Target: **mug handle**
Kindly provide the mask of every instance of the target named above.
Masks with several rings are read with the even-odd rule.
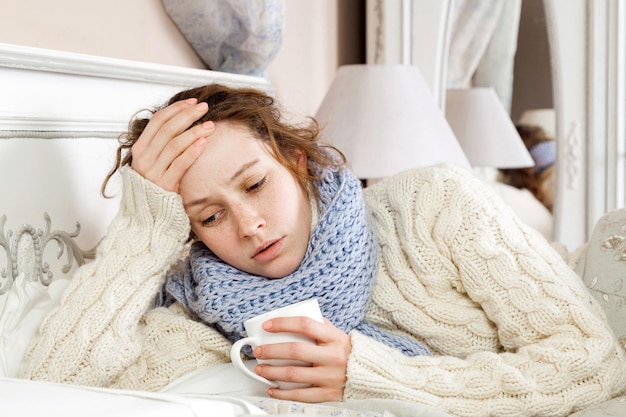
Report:
[[[241,356],[241,350],[244,346],[248,345],[254,348],[260,344],[256,337],[251,336],[249,337],[243,338],[235,342],[231,348],[231,361],[235,367],[242,372],[247,376],[255,380],[271,387],[278,387],[278,383],[275,382],[262,377],[251,370],[243,363]]]

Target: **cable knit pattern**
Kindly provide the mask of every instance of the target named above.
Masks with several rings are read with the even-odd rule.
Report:
[[[375,397],[403,399],[428,405],[459,416],[565,416],[574,411],[611,398],[626,388],[626,361],[605,319],[604,314],[575,273],[537,232],[522,224],[485,184],[462,170],[448,167],[433,167],[405,173],[365,189],[366,202],[373,215],[381,251],[381,263],[366,318],[371,322],[421,339],[441,356],[407,357],[356,332],[351,333],[353,350],[350,356],[345,397],[354,399]]]
[[[424,404],[462,417],[499,417],[564,416],[615,396],[626,388],[626,361],[600,307],[575,273],[537,232],[522,224],[495,194],[493,190],[463,170],[444,166],[413,170],[373,185],[364,191],[365,201],[371,212],[379,245],[379,266],[365,320],[392,333],[421,341],[430,347],[435,355],[410,357],[357,331],[351,331],[352,349],[349,359],[345,399],[388,398]],[[166,271],[180,256],[189,226],[179,197],[159,189],[130,170],[124,170],[124,200],[95,261],[79,269],[59,308],[48,317],[25,359],[22,376],[29,378],[124,388],[156,390],[189,370],[227,361],[230,342],[216,330],[188,318],[179,304],[151,309],[151,302],[164,281]]]
[[[228,361],[230,343],[216,331],[191,320],[180,310],[176,313],[163,309],[153,309],[142,319],[163,282],[167,270],[180,258],[184,244],[189,232],[189,222],[178,194],[165,192],[127,167],[123,171],[123,196],[120,211],[110,226],[107,236],[99,246],[96,260],[79,268],[63,297],[61,304],[44,322],[39,335],[29,350],[22,365],[21,376],[27,378],[95,386],[158,390],[175,378],[200,366]]]
[[[175,269],[168,276],[165,287],[168,297],[179,302],[195,317],[215,327],[233,342],[247,336],[244,324],[246,320],[269,311],[312,298],[318,299],[322,314],[338,328],[347,333],[354,328],[409,355],[429,354],[428,350],[414,339],[405,338],[382,331],[369,323],[362,322],[368,304],[377,266],[377,247],[375,237],[363,201],[360,181],[347,169],[327,169],[315,185],[319,191],[319,220],[314,228],[303,260],[294,272],[280,279],[270,279],[244,272],[224,262],[216,256],[200,241],[193,243],[183,269]],[[247,347],[246,355],[252,357],[252,349]]]

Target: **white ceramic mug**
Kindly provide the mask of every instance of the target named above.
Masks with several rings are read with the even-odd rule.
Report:
[[[304,301],[280,308],[257,316],[245,321],[244,326],[248,336],[235,342],[231,349],[231,360],[235,368],[239,370],[249,377],[266,385],[283,389],[289,389],[309,386],[309,384],[293,383],[281,381],[271,381],[260,376],[246,366],[242,360],[241,353],[241,349],[247,345],[251,346],[253,349],[261,345],[291,342],[314,343],[314,341],[308,338],[298,334],[285,332],[275,333],[266,332],[262,327],[262,324],[269,319],[280,317],[294,317],[303,316],[311,318],[323,323],[323,317],[321,313],[317,299],[310,299]],[[308,366],[311,364],[305,362],[289,360],[265,360],[257,359],[258,363],[282,366],[296,365],[299,366]]]

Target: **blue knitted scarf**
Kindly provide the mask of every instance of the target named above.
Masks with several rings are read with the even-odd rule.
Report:
[[[377,269],[377,246],[373,229],[370,225],[361,192],[360,182],[346,169],[333,170],[327,169],[318,183],[320,220],[312,232],[304,259],[294,273],[279,279],[271,279],[246,273],[229,265],[217,257],[201,242],[195,242],[191,247],[183,268],[171,271],[164,286],[163,303],[179,302],[197,319],[216,328],[233,342],[246,336],[243,321],[268,311],[311,298],[317,298],[323,315],[337,327],[347,333],[353,329],[395,348],[410,356],[429,353],[425,347],[415,340],[389,333],[369,323],[363,321]]]

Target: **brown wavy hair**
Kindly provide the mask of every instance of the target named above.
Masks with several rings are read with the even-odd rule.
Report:
[[[555,166],[551,165],[541,171],[537,171],[535,167],[514,169],[500,169],[500,180],[509,185],[519,188],[526,188],[551,212],[553,212],[554,188],[554,174]],[[538,144],[545,141],[552,141],[553,139],[549,137],[541,127],[534,125],[524,125],[520,124],[515,126],[524,143],[529,150]]]
[[[131,148],[144,130],[154,113],[176,102],[191,98],[208,103],[208,112],[191,126],[209,121],[237,123],[246,127],[260,139],[267,142],[273,151],[275,158],[297,178],[303,186],[309,180],[315,181],[318,170],[309,169],[307,173],[301,173],[291,156],[298,150],[306,155],[310,167],[312,162],[321,167],[339,167],[346,163],[346,157],[333,146],[320,143],[321,129],[315,118],[308,117],[309,123],[298,125],[283,122],[283,116],[274,98],[262,91],[251,88],[235,88],[219,84],[210,84],[179,92],[160,107],[139,112],[131,121],[127,132],[118,137],[120,144],[116,152],[116,160],[113,167],[104,180],[101,190],[102,195],[106,197],[106,187],[112,176],[124,166],[132,163]],[[149,112],[149,117],[140,117],[145,111]]]

